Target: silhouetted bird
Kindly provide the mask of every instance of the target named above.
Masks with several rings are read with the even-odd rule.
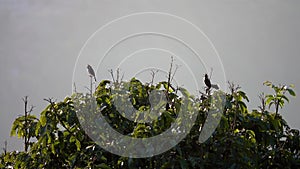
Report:
[[[205,74],[204,82],[208,89],[212,88],[211,87],[211,83],[210,79],[209,79],[207,74]]]
[[[96,81],[95,73],[92,67],[88,64],[87,66],[87,70],[89,74],[90,77],[94,77],[95,81]]]
[[[216,84],[211,84],[210,78],[209,80],[207,73],[206,75],[205,73],[204,82],[207,88],[206,91],[207,94],[211,88],[212,86],[213,88],[218,90],[219,88],[220,87]]]

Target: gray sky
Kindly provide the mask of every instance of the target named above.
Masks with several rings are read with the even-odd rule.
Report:
[[[262,85],[263,81],[268,80],[278,83],[287,84],[295,84],[297,94],[300,88],[299,67],[300,59],[299,55],[300,51],[300,1],[258,0],[230,0],[218,1],[212,0],[208,2],[196,1],[179,1],[169,0],[161,1],[157,0],[115,1],[104,0],[98,1],[34,1],[0,0],[0,80],[1,84],[0,91],[0,146],[3,147],[4,141],[8,139],[9,149],[22,149],[21,142],[9,136],[11,126],[14,119],[23,113],[22,97],[29,95],[30,103],[35,106],[34,114],[39,114],[46,105],[42,98],[54,97],[59,101],[72,92],[72,79],[75,63],[80,50],[89,37],[99,28],[109,22],[122,16],[138,12],[163,12],[179,16],[188,20],[200,28],[211,40],[219,53],[226,75],[226,79],[238,83],[250,98],[249,108],[256,108],[258,104],[258,94],[262,92],[272,92]],[[281,112],[292,128],[300,128],[298,108],[296,104],[300,102],[300,96],[290,102]],[[80,63],[84,65],[91,61],[82,59]],[[139,23],[132,23],[134,28]],[[206,73],[201,69],[200,74]],[[96,67],[97,63],[90,63]],[[214,75],[218,73],[214,68]],[[203,77],[199,77],[200,82]]]

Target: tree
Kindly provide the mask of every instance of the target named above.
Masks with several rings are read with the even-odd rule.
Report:
[[[245,101],[249,101],[246,95],[239,86],[229,83],[230,93],[226,94],[225,107],[219,125],[209,139],[201,144],[198,139],[200,133],[199,128],[203,127],[208,111],[211,107],[211,95],[199,99],[191,95],[185,89],[172,87],[169,81],[156,84],[144,84],[134,77],[130,82],[122,81],[112,82],[108,80],[102,80],[93,94],[75,93],[72,97],[67,97],[62,101],[57,102],[50,99],[45,99],[49,104],[41,113],[40,118],[27,113],[14,121],[11,132],[12,136],[17,136],[25,140],[25,151],[15,151],[3,153],[0,157],[0,168],[12,167],[17,168],[300,168],[300,143],[299,130],[291,129],[281,115],[278,107],[283,107],[285,102],[289,101],[287,94],[294,96],[293,86],[275,85],[267,81],[265,85],[271,87],[275,93],[270,95],[260,95],[261,104],[258,110],[248,111]],[[197,119],[188,135],[176,146],[162,154],[147,158],[133,158],[123,157],[109,153],[96,144],[87,133],[91,132],[98,125],[91,122],[93,118],[99,117],[99,112],[104,116],[106,121],[118,132],[131,137],[146,138],[154,136],[167,130],[178,116],[182,99],[182,93],[192,100],[189,110],[197,113]],[[154,89],[166,93],[168,108],[160,109],[161,116],[150,123],[142,123],[138,120],[131,121],[122,116],[122,110],[118,110],[112,102],[113,98],[122,95],[128,95],[131,103],[135,108],[137,117],[141,111],[150,109],[149,95]],[[87,117],[78,113],[78,112],[92,109],[100,110]],[[111,83],[118,83],[114,93],[112,91]],[[126,93],[121,89],[122,87],[128,89]],[[94,100],[96,107],[91,106]],[[270,110],[273,105],[276,111]],[[26,107],[24,112],[28,112]]]

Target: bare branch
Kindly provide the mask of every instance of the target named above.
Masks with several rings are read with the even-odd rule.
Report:
[[[266,105],[265,98],[265,94],[263,93],[262,92],[259,96],[259,98],[261,102],[261,106],[258,106],[262,113],[265,112]]]
[[[234,94],[237,90],[241,88],[239,85],[236,85],[232,82],[228,81],[230,92],[231,90],[231,94]]]
[[[7,140],[5,140],[3,149],[4,153],[5,156],[7,153]]]
[[[171,78],[171,82],[172,82],[177,71],[180,66],[181,65],[176,65],[176,67],[173,74]]]
[[[24,148],[27,153],[28,150],[30,141],[29,132],[28,116],[33,110],[34,108],[35,107],[31,105],[29,109],[28,108],[28,96],[26,96],[23,98],[22,99],[24,103],[24,118],[25,116],[24,128],[25,132],[24,137]]]
[[[113,80],[113,82],[116,82],[114,76],[113,70],[111,69],[109,70],[108,70],[111,75],[111,76]]]
[[[52,105],[56,102],[52,100],[54,99],[52,98],[46,98],[48,99],[44,98],[43,100],[44,100],[51,104]]]
[[[159,70],[154,71],[152,68],[151,73],[151,79],[150,84],[153,85],[155,76],[158,71]]]
[[[76,85],[74,81],[73,86],[74,90],[72,91],[75,93],[77,93]]]
[[[118,85],[119,77],[119,69],[118,67],[116,71],[117,75],[116,73],[117,79],[116,77],[116,82]]]
[[[88,87],[86,86],[83,87],[87,89],[90,94],[92,90]]]
[[[125,75],[124,71],[121,77],[120,82],[122,82],[124,77],[124,73]]]

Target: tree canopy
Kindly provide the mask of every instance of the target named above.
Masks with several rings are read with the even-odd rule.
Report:
[[[39,119],[35,116],[25,107],[25,112],[23,116],[16,118],[12,126],[11,135],[16,136],[24,140],[24,151],[3,152],[0,157],[0,168],[106,168],[217,168],[300,168],[300,143],[299,130],[290,128],[286,121],[282,117],[280,109],[289,101],[289,96],[296,96],[292,86],[276,85],[269,82],[263,83],[274,91],[270,94],[260,96],[261,105],[255,110],[249,110],[247,106],[248,98],[246,94],[239,86],[229,83],[229,93],[225,93],[225,101],[219,124],[210,137],[203,143],[199,142],[199,136],[210,111],[213,107],[211,99],[212,95],[203,93],[201,97],[192,96],[186,89],[172,87],[169,82],[161,82],[156,84],[144,83],[133,77],[130,81],[113,82],[108,80],[102,80],[93,93],[81,93],[75,92],[71,97],[67,97],[61,101],[55,101],[51,99],[45,99],[49,104],[40,114]],[[97,129],[97,123],[92,123],[95,119],[100,118],[100,114],[111,127],[119,133],[136,138],[149,138],[164,132],[180,117],[179,113],[184,103],[183,96],[187,97],[190,101],[186,110],[180,113],[195,113],[196,119],[186,137],[171,149],[161,154],[146,158],[133,158],[116,155],[105,150],[94,141],[93,129]],[[130,120],[122,114],[125,110],[116,108],[112,100],[121,95],[127,95],[136,111],[134,115],[135,119]],[[150,105],[149,100],[150,93],[155,90],[165,94],[167,99],[162,104]],[[151,109],[158,109],[159,117],[154,119],[149,116],[151,123],[140,121],[141,112]],[[83,111],[94,112],[88,116],[79,113]],[[113,93],[111,84],[117,85]],[[94,100],[96,107],[91,107],[91,104]],[[124,87],[127,91],[117,90]],[[105,135],[99,135],[100,139]],[[90,111],[92,109],[100,111]]]

